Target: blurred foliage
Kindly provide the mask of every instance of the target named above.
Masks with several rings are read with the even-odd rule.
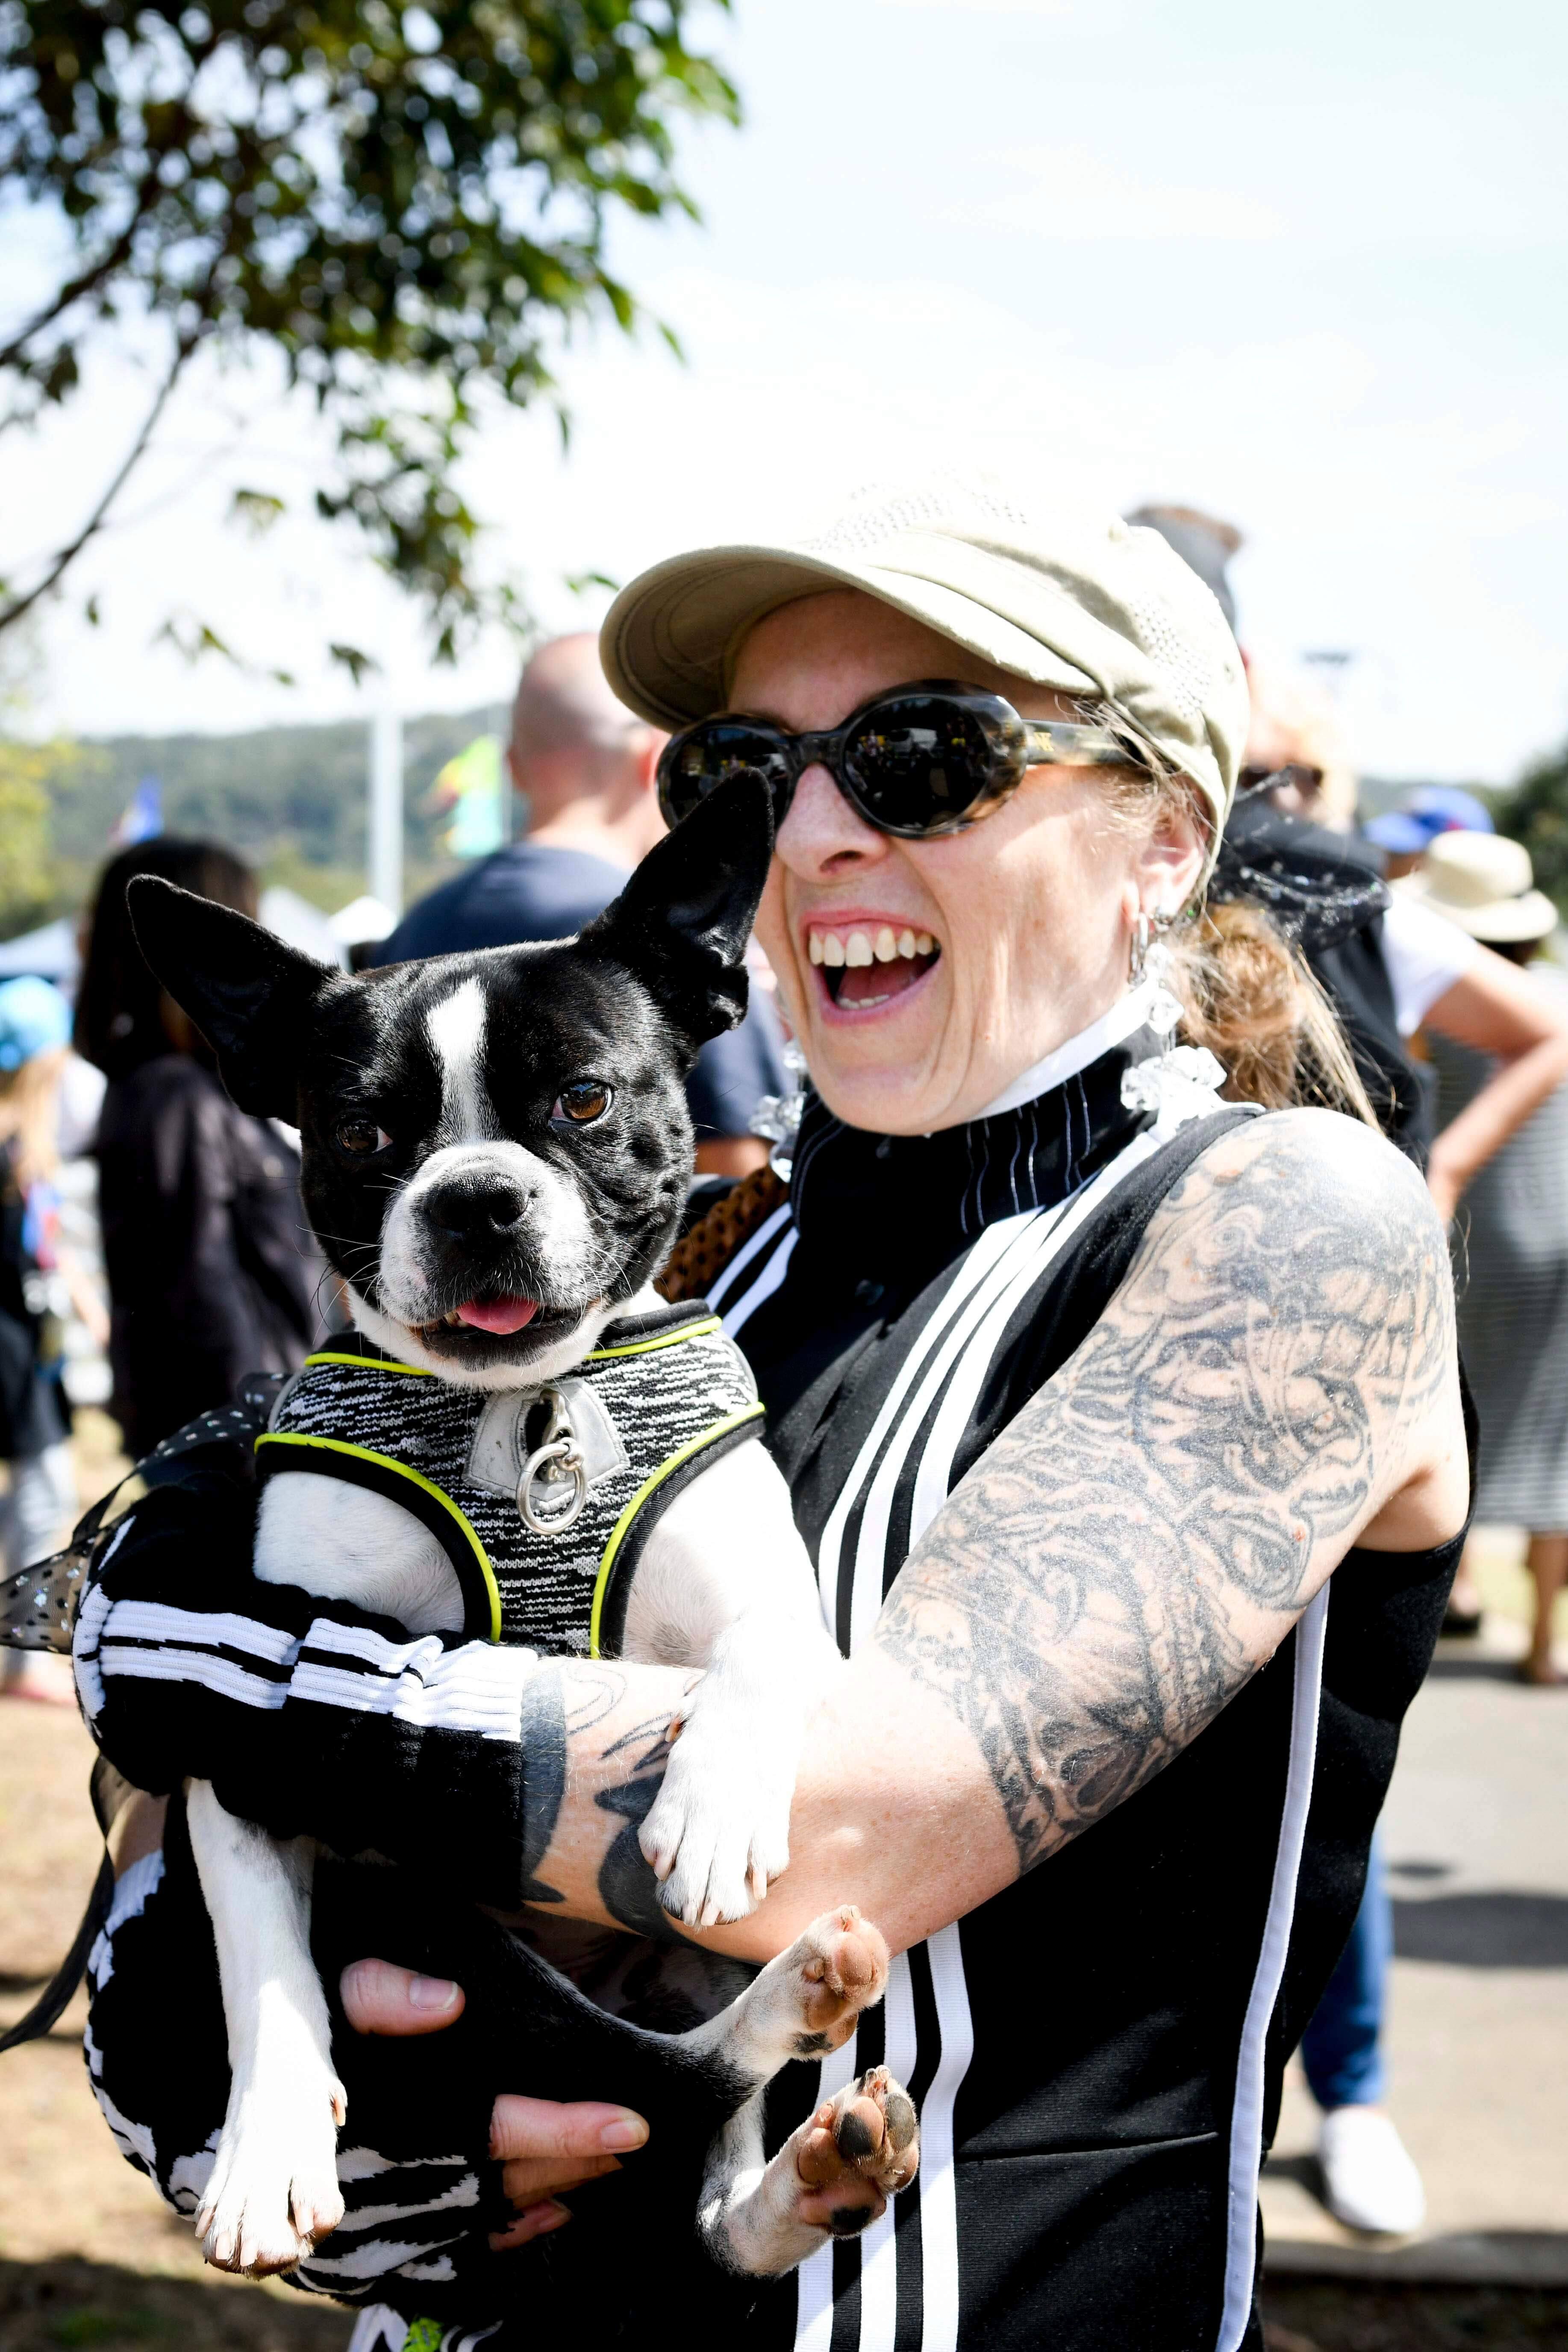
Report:
[[[1493,802],[1498,831],[1523,844],[1531,855],[1536,885],[1552,898],[1568,921],[1568,746],[1530,766],[1513,791]]]
[[[110,851],[110,833],[145,775],[160,779],[165,829],[216,838],[255,865],[263,884],[280,883],[330,912],[365,889],[367,730],[362,722],[223,736],[121,737],[92,744],[29,745],[0,738],[0,939],[83,905]],[[405,893],[409,901],[457,869],[442,841],[449,814],[423,805],[440,770],[477,735],[507,725],[505,708],[488,707],[460,714],[434,714],[404,723]]]
[[[605,267],[606,233],[617,212],[655,218],[694,208],[674,177],[672,124],[682,114],[738,119],[736,95],[711,58],[686,46],[685,22],[707,0],[437,0],[399,10],[380,0],[0,0],[0,202],[48,206],[68,232],[71,257],[51,295],[0,351],[12,397],[0,428],[16,428],[78,392],[89,346],[108,332],[158,348],[146,412],[123,449],[106,461],[102,489],[85,522],[26,582],[0,583],[0,630],[14,623],[69,569],[148,444],[171,391],[198,352],[273,351],[334,428],[337,467],[314,491],[315,513],[358,528],[388,573],[424,605],[442,659],[487,620],[521,618],[516,587],[487,581],[475,559],[481,524],[453,485],[487,394],[518,406],[555,394],[548,352],[579,321],[606,313],[629,332],[640,316],[636,297]],[[238,489],[234,515],[255,533],[285,510],[275,485]],[[350,645],[331,650],[352,668],[365,656]]]
[[[75,873],[57,853],[56,811],[65,809],[99,770],[96,755],[66,740],[35,745],[0,738],[0,937],[12,937],[66,911],[75,893]]]

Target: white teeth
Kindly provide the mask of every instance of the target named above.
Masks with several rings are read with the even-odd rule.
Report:
[[[845,936],[833,931],[809,930],[806,943],[809,961],[815,966],[862,968],[874,961],[885,963],[900,959],[910,961],[932,954],[935,943],[930,931],[916,931],[907,926],[897,932],[890,924],[882,924],[873,933],[857,928]]]

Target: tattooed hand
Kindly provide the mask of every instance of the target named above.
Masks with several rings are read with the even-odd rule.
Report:
[[[1415,1171],[1379,1138],[1331,1114],[1301,1112],[1271,1117],[1226,1138],[1197,1161],[1153,1221],[1128,1279],[1077,1355],[1026,1409],[956,1489],[901,1570],[876,1631],[880,1652],[942,1699],[979,1743],[1025,1870],[1135,1790],[1195,1736],[1264,1662],[1352,1541],[1394,1497],[1421,1489],[1413,1548],[1447,1538],[1462,1520],[1466,1500],[1449,1267],[1441,1231]]]

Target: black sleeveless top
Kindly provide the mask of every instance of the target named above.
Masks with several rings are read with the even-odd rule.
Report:
[[[1257,2169],[1277,2123],[1282,2071],[1347,1939],[1405,1711],[1426,1670],[1463,1538],[1419,1556],[1352,1550],[1272,1661],[1174,1763],[1094,1829],[1010,1889],[895,1961],[888,1998],[843,2052],[782,2079],[769,2109],[776,2136],[859,2069],[885,2060],[912,2090],[923,2120],[920,2181],[862,2236],[825,2249],[763,2299],[748,2338],[818,2352],[1258,2352]],[[928,1138],[881,1139],[846,1129],[813,1103],[797,1142],[791,1197],[711,1287],[711,1301],[752,1362],[831,1624],[847,1653],[867,1636],[901,1561],[950,1489],[1090,1330],[1124,1279],[1154,1211],[1200,1154],[1247,1116],[1171,1074],[1159,1117],[1139,1106],[1163,1091],[1123,1081],[1160,1049],[1142,1031],[1022,1108]]]

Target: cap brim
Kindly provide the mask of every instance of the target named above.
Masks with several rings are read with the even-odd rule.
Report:
[[[1433,891],[1428,876],[1418,872],[1394,883],[1391,887],[1453,922],[1482,943],[1512,944],[1547,937],[1557,927],[1561,919],[1555,904],[1543,893],[1534,888],[1516,898],[1505,898],[1465,907],[1458,906]]]
[[[855,588],[923,623],[989,664],[1041,686],[1074,694],[1095,693],[1096,683],[1086,672],[974,598],[931,581],[874,565],[830,562],[795,548],[736,545],[694,551],[656,566],[633,582],[611,607],[600,636],[601,657],[606,677],[619,698],[642,718],[664,729],[678,730],[726,707],[730,663],[747,634],[769,614],[803,598],[838,587]]]

